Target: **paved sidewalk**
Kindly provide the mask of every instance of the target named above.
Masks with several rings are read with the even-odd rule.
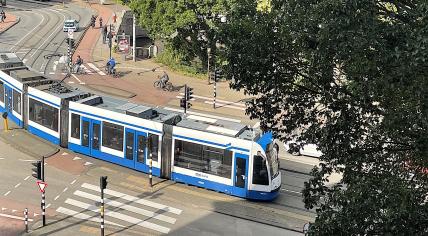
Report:
[[[175,108],[179,108],[179,99],[184,90],[184,84],[186,84],[194,89],[195,98],[198,102],[192,102],[192,107],[190,111],[200,112],[229,117],[242,120],[249,124],[257,121],[251,121],[245,113],[245,100],[251,98],[244,95],[242,91],[238,92],[230,89],[228,82],[221,82],[217,83],[217,109],[213,109],[213,84],[207,86],[207,81],[183,75],[175,72],[151,59],[138,60],[136,63],[129,59],[124,61],[121,54],[111,53],[117,62],[117,70],[122,75],[119,79],[97,73],[92,73],[84,75],[77,75],[78,79],[70,80],[70,83],[83,84],[93,90],[125,98],[135,102],[171,107]],[[89,29],[75,52],[74,56],[81,55],[85,62],[93,64],[98,68],[103,71],[106,63],[109,57],[109,49],[107,44],[103,44],[100,28],[96,27],[95,29]],[[103,18],[104,22],[108,24],[112,23],[112,17],[114,12],[120,18],[122,11],[127,7],[112,4],[106,5],[101,5],[97,3],[92,3],[91,7],[97,11],[99,16]],[[175,92],[167,92],[159,90],[153,88],[153,84],[164,71],[167,72],[175,89]],[[123,96],[123,91],[127,91],[135,96]],[[122,20],[119,18],[118,23]]]
[[[19,17],[16,16],[7,12],[5,12],[6,14],[6,18],[4,22],[0,22],[0,34],[7,30],[13,26],[17,23],[19,22]]]

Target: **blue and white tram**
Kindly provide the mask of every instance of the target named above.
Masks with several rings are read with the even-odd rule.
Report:
[[[108,97],[102,97],[71,88],[66,85],[59,85],[47,78],[25,79],[24,86],[6,73],[0,72],[0,106],[0,110],[12,113],[11,119],[26,128],[32,133],[51,142],[89,156],[147,173],[149,172],[149,159],[153,164],[153,174],[160,177],[213,190],[248,199],[271,200],[278,195],[282,177],[279,172],[278,147],[274,142],[271,133],[258,134],[244,125],[235,123],[210,119],[198,120],[158,108],[153,108]],[[24,103],[21,107],[22,115],[14,109],[12,92],[11,105],[8,104],[9,95],[5,92],[11,88],[22,94],[23,88],[25,96],[20,98]]]

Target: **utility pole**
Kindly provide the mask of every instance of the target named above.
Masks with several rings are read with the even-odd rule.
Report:
[[[101,226],[100,224],[101,232],[101,236],[104,236],[104,189],[106,189],[107,183],[107,176],[102,176],[101,175],[100,180],[101,200],[101,207],[100,211],[101,219]]]
[[[109,28],[109,58],[112,58],[112,39],[113,37],[112,32],[112,28],[110,23]]]
[[[135,63],[136,59],[136,17],[134,12],[133,17],[133,60]]]
[[[211,53],[211,49],[209,46],[207,49],[207,76],[208,86],[210,83],[210,61]]]
[[[216,109],[216,90],[217,74],[217,70],[215,65],[214,70],[214,78],[213,93],[213,108]]]

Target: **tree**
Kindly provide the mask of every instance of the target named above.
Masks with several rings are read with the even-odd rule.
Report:
[[[200,59],[206,69],[207,63],[207,48],[210,47],[213,53],[215,53],[216,35],[215,33],[221,16],[226,15],[231,8],[234,0],[207,0],[203,1],[197,0],[130,0],[129,6],[138,16],[138,22],[144,29],[148,31],[152,38],[159,39],[159,38],[166,39],[172,45],[172,49],[184,55],[184,61],[190,61],[196,58]]]
[[[310,230],[310,235],[426,235],[428,231],[428,174],[423,172],[428,166],[428,80],[427,76],[428,56],[428,1],[422,0],[391,1],[387,0],[272,0],[270,11],[257,11],[255,1],[243,0],[222,30],[222,39],[226,45],[225,56],[227,63],[223,69],[233,88],[257,97],[246,108],[250,117],[260,119],[262,129],[274,131],[275,136],[284,141],[294,139],[317,144],[323,155],[320,159],[324,164],[312,171],[313,178],[306,183],[303,191],[305,207],[317,209],[317,217]],[[344,178],[337,184],[328,184],[328,178],[334,171],[342,173]]]

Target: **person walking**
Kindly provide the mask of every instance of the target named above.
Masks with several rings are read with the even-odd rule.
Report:
[[[105,45],[107,36],[108,30],[107,29],[107,25],[104,25],[102,32],[103,34],[103,42]]]
[[[0,14],[0,19],[3,24],[5,22],[3,21],[7,18],[6,17],[4,10],[2,10]]]

